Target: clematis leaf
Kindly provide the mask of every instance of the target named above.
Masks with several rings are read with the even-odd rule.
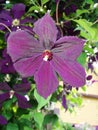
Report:
[[[38,103],[38,108],[37,106],[38,110],[39,110],[48,103],[51,98],[51,96],[50,96],[46,99],[45,99],[37,93],[36,88],[34,92],[34,97],[35,97]]]

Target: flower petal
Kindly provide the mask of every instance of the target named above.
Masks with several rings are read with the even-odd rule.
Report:
[[[67,108],[67,101],[65,95],[63,95],[62,98],[62,105],[66,110]]]
[[[12,19],[8,11],[2,11],[0,15],[0,23],[2,23],[8,26],[9,27],[10,27],[12,23]],[[2,25],[0,25],[0,30],[2,30],[6,28]]]
[[[1,104],[6,100],[10,98],[9,92],[5,92],[7,93],[0,94],[0,104]]]
[[[30,105],[29,103],[26,98],[26,97],[17,93],[13,94],[17,97],[19,107],[24,109],[29,108],[31,107],[31,103]]]
[[[37,90],[40,95],[45,98],[46,98],[56,90],[58,86],[58,81],[56,75],[56,74],[51,66],[49,62],[46,62],[44,60],[40,67],[38,71],[35,73],[34,78],[36,82],[37,86]]]
[[[21,24],[30,23],[34,23],[34,20],[32,18],[28,17],[25,18],[20,21]]]
[[[23,83],[21,84],[17,84],[14,86],[14,90],[17,92],[24,93],[28,92],[30,89],[30,83]]]
[[[85,72],[83,68],[80,64],[75,61],[71,62],[72,61],[65,60],[65,61],[63,60],[59,57],[55,55],[54,56],[53,60],[51,60],[51,64],[56,72],[61,76],[64,81],[65,82],[69,84],[74,87],[74,86],[76,87],[83,86],[85,83]]]
[[[83,46],[85,42],[86,41],[75,36],[66,36],[64,37],[63,37],[56,41],[56,43],[53,49],[52,50],[52,51],[62,58],[71,60],[75,60],[80,54],[82,52]]]
[[[35,32],[39,37],[40,41],[46,49],[50,49],[50,48],[56,40],[57,36],[57,31],[58,33],[55,23],[48,13],[46,14],[40,19],[36,22],[35,22],[34,26],[34,30]]]
[[[7,122],[6,118],[1,115],[0,116],[0,124],[3,125],[7,124]]]
[[[7,42],[8,43],[7,46],[7,51],[8,53],[11,57],[14,63],[17,59],[18,60],[22,58],[30,57],[31,56],[35,53],[37,52],[38,54],[40,51],[40,49],[38,47],[38,41],[35,39],[34,39],[32,35],[25,31],[21,30],[14,32],[12,32],[9,36]]]
[[[7,83],[6,82],[2,82],[1,84],[0,82],[0,90],[5,91],[10,91],[11,89]]]
[[[20,60],[15,63],[14,62],[14,66],[16,70],[22,77],[26,77],[33,76],[35,72],[39,67],[42,61],[42,56],[34,56],[30,58],[25,58]]]
[[[23,16],[25,12],[25,8],[26,8],[24,4],[20,3],[18,4],[13,5],[12,10],[11,10],[14,17],[14,18],[18,18],[19,19]]]

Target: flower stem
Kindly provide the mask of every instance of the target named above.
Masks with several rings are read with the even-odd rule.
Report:
[[[56,23],[59,24],[58,15],[58,8],[60,1],[61,0],[58,0],[57,4],[56,5]]]
[[[61,38],[63,36],[63,32],[60,26],[58,13],[58,9],[60,1],[61,0],[58,0],[56,6],[56,24],[58,27],[60,31],[61,34]]]
[[[12,32],[8,26],[3,23],[0,23],[0,25],[4,26],[10,33]]]

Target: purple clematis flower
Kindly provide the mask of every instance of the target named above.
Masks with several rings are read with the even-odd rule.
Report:
[[[10,57],[7,53],[6,51],[8,50],[4,49],[2,55],[2,59],[0,61],[0,73],[8,74],[9,73],[15,73],[16,72],[13,66],[13,65],[12,61]]]
[[[25,10],[26,6],[24,4],[21,3],[13,5],[12,9],[9,11],[3,10],[0,15],[0,23],[2,23],[9,27],[12,31],[14,31],[18,29],[22,29],[20,28],[25,29],[30,29],[31,31],[31,28],[30,27],[25,25],[25,24],[33,21],[31,18],[27,17],[23,19],[22,17],[25,13]],[[0,28],[2,30],[6,29],[5,28],[5,27],[1,25]]]
[[[16,97],[18,101],[18,105],[20,108],[24,108],[25,109],[31,107],[31,106],[28,102],[26,98],[23,94],[26,94],[30,89],[30,84],[28,83],[16,84],[12,90],[6,82],[2,82],[1,84],[0,82],[0,90],[4,92],[3,94],[0,94],[0,106],[2,106],[3,102],[6,100],[11,99],[14,95]]]
[[[3,125],[7,124],[7,122],[6,118],[1,115],[0,116],[0,124]]]
[[[45,98],[46,98],[57,89],[58,83],[58,81],[56,73],[58,73],[64,81],[72,86],[77,86],[75,87],[83,86],[85,83],[85,72],[81,65],[76,61],[77,57],[79,56],[82,51],[83,45],[85,41],[84,40],[77,37],[72,36],[68,36],[62,37],[58,40],[56,40],[57,38],[57,34],[58,32],[55,23],[48,13],[47,13],[40,19],[34,24],[34,32],[37,34],[38,38],[37,40],[34,36],[27,32],[23,30],[15,31],[17,32],[12,32],[8,38],[7,45],[7,51],[10,56],[11,56],[13,63],[14,61],[14,66],[17,72],[23,77],[33,76],[34,74],[34,78],[36,82],[37,88],[38,93]]]

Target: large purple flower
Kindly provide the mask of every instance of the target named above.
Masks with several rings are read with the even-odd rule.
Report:
[[[30,84],[28,83],[16,84],[12,90],[6,82],[2,82],[1,84],[0,82],[0,91],[4,92],[1,94],[0,95],[0,105],[1,107],[4,101],[9,99],[13,97],[14,96],[17,98],[19,107],[21,108],[25,108],[23,109],[31,107],[31,106],[28,102],[26,98],[23,94],[27,93],[30,89]]]
[[[32,29],[24,24],[30,22],[31,22],[31,18],[27,17],[26,18],[22,18],[22,17],[25,13],[25,10],[26,6],[24,4],[21,3],[13,5],[12,9],[9,11],[3,10],[0,15],[0,23],[2,23],[9,27],[10,27],[11,30],[16,30],[22,28],[23,28]],[[4,26],[0,26],[0,29],[3,30],[6,28]]]
[[[46,14],[34,24],[34,31],[37,35],[38,37],[37,39],[32,35],[25,31],[21,30],[14,32],[11,33],[8,39],[7,51],[8,53],[11,57],[13,62],[14,62],[14,66],[18,73],[23,77],[33,76],[33,74],[37,85],[37,90],[39,94],[45,98],[46,98],[57,89],[58,83],[58,81],[56,73],[58,73],[64,81],[64,82],[68,83],[72,86],[77,86],[75,87],[83,86],[85,83],[85,72],[81,65],[76,61],[77,57],[79,56],[82,51],[83,45],[85,41],[84,40],[77,37],[72,36],[68,36],[62,37],[58,40],[56,41],[58,32],[54,22],[52,18],[48,15],[50,14]]]

